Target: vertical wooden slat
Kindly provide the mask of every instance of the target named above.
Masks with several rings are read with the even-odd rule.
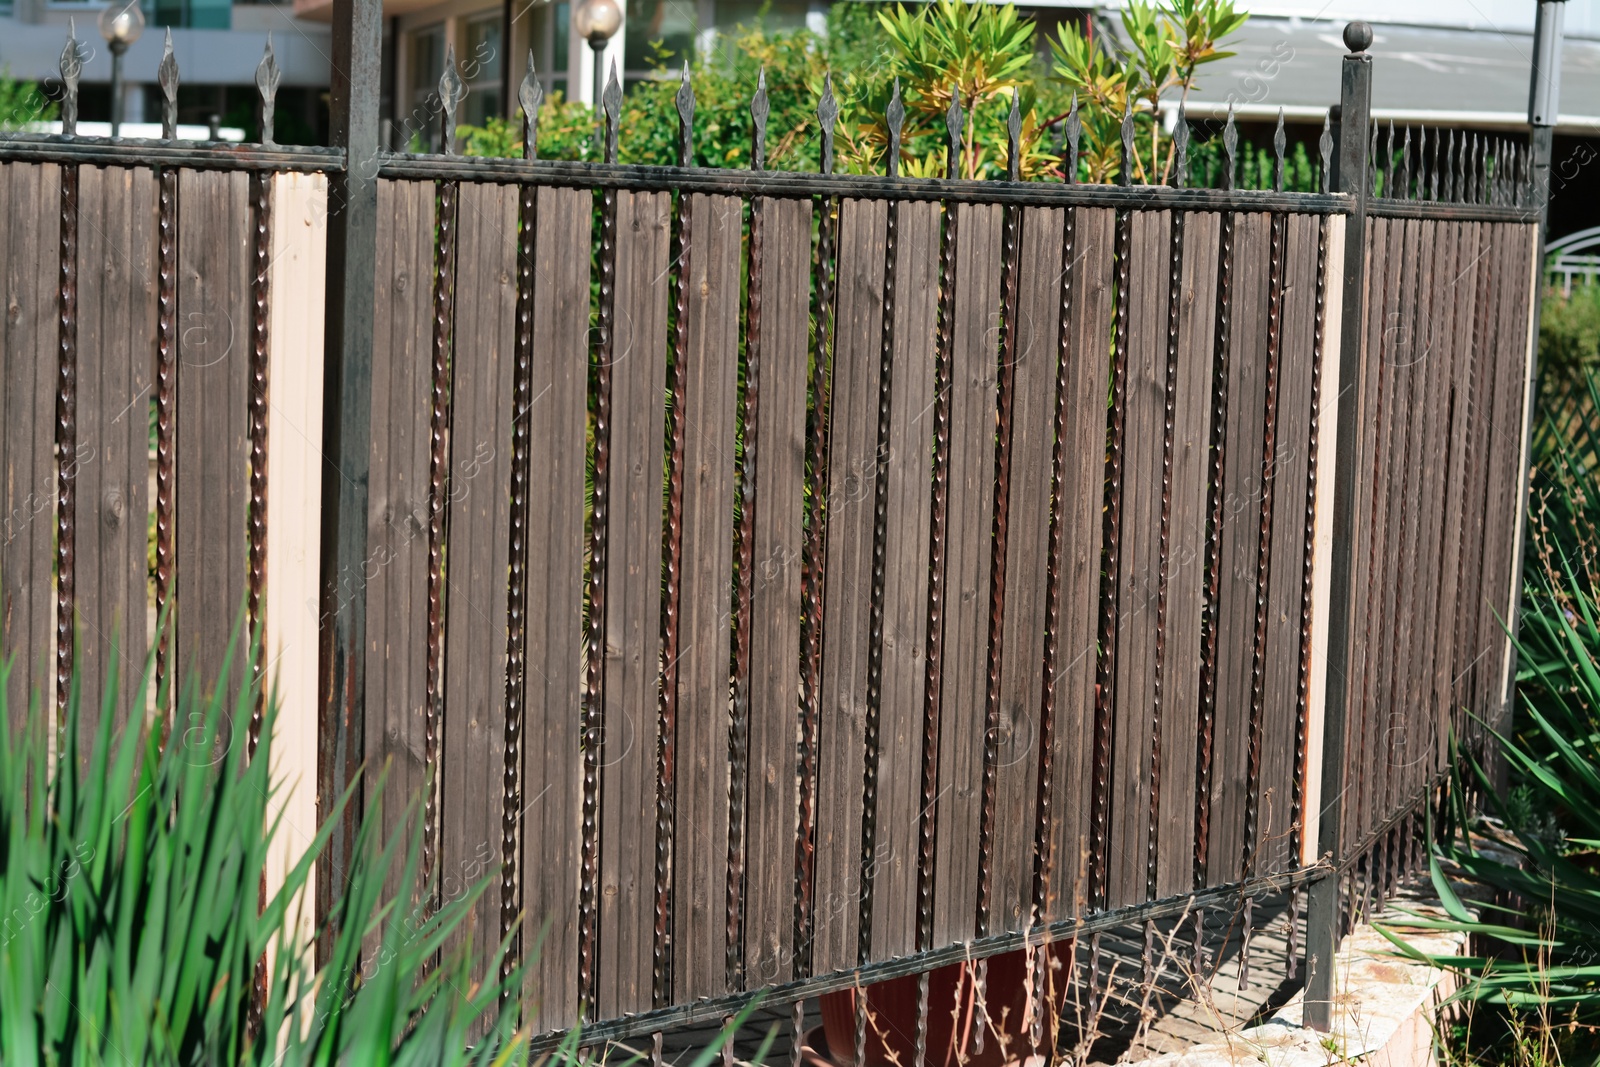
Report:
[[[1055,385],[1059,367],[1060,293],[1059,268],[1065,212],[1054,208],[1029,208],[1023,214],[1014,366],[1006,604],[1002,630],[999,723],[996,751],[995,827],[991,932],[1026,928],[1031,920],[1035,828],[1029,815],[1037,803],[1040,721],[1045,614],[1045,583],[1037,579],[1045,573],[1048,549]]]
[[[946,528],[944,637],[940,713],[932,947],[971,937],[975,921],[991,554],[989,536],[994,496],[994,434],[998,351],[998,310],[1002,210],[998,205],[960,204],[955,208],[960,236],[956,257],[954,324],[949,381],[950,438],[948,519]]]
[[[800,575],[808,370],[811,201],[767,199],[764,209],[762,300],[761,402],[755,453],[757,493],[752,532],[750,762],[747,802],[747,864],[744,926],[746,987],[788,979],[793,950],[795,883],[794,860],[798,811],[797,746],[800,682]]]
[[[0,511],[0,655],[12,664],[7,691],[10,729],[26,721],[31,697],[38,695],[48,706],[53,603],[51,586],[56,468],[53,452],[55,367],[59,306],[56,271],[42,268],[57,256],[60,219],[60,168],[54,164],[0,164],[0,279],[5,314],[0,317]]]
[[[725,992],[725,899],[728,779],[729,661],[735,429],[740,288],[741,203],[737,197],[689,195],[693,226],[687,260],[686,353],[679,372],[683,392],[684,452],[683,519],[679,636],[677,737],[678,767],[674,830],[673,997],[678,1001]]]
[[[500,862],[501,783],[494,771],[503,767],[507,574],[512,415],[510,404],[516,307],[517,190],[509,185],[463,184],[458,203],[456,317],[445,577],[445,674],[441,793],[440,889],[443,900],[460,899]],[[470,925],[474,947],[473,980],[479,980],[499,941],[500,883],[496,877],[474,904]],[[445,951],[470,933],[464,925]]]
[[[1058,403],[1063,405],[1071,438],[1062,452],[1062,466],[1054,472],[1063,542],[1058,577],[1061,599],[1058,662],[1047,666],[1046,684],[1054,689],[1053,796],[1047,799],[1051,820],[1051,873],[1045,904],[1045,917],[1052,920],[1085,913],[1089,858],[1090,746],[1095,687],[1108,386],[1114,269],[1114,209],[1073,208],[1073,246],[1067,267],[1071,290],[1071,314],[1063,326],[1064,366]]]
[[[1275,450],[1268,475],[1273,481],[1274,504],[1270,534],[1271,559],[1267,592],[1267,625],[1263,664],[1262,761],[1258,792],[1256,875],[1278,874],[1290,868],[1294,764],[1302,647],[1301,628],[1306,536],[1306,498],[1310,441],[1312,371],[1316,358],[1315,329],[1319,218],[1307,215],[1289,215],[1286,222]]]
[[[1157,603],[1161,570],[1162,493],[1166,430],[1167,333],[1171,212],[1134,212],[1129,246],[1128,341],[1125,399],[1120,555],[1118,568],[1115,701],[1105,905],[1112,908],[1141,903],[1146,897],[1146,863],[1150,808],[1152,735],[1158,708]]]
[[[888,440],[882,443],[885,485],[883,604],[877,779],[872,895],[871,959],[877,960],[914,951],[916,930],[916,882],[921,780],[917,757],[925,702],[929,532],[938,286],[939,206],[929,201],[897,205],[892,371]]]
[[[1421,416],[1417,387],[1417,335],[1419,279],[1425,274],[1427,253],[1420,245],[1421,221],[1408,219],[1400,229],[1402,262],[1398,300],[1385,324],[1383,357],[1389,366],[1393,387],[1393,423],[1389,431],[1388,492],[1385,569],[1381,603],[1382,638],[1379,649],[1375,711],[1380,715],[1373,767],[1372,826],[1385,822],[1396,800],[1395,791],[1406,742],[1406,709],[1403,703],[1404,675],[1414,667],[1405,661],[1405,646],[1409,625],[1409,603],[1414,584],[1414,562],[1410,555],[1416,514],[1414,449]]]
[[[1219,216],[1213,213],[1189,213],[1185,218],[1171,458],[1171,496],[1168,543],[1165,657],[1162,668],[1163,715],[1160,805],[1158,814],[1157,895],[1163,896],[1192,887],[1196,759],[1205,568],[1206,517],[1216,306]]]
[[[154,350],[156,322],[155,249],[157,196],[154,175],[143,170],[85,167],[80,170],[79,208],[88,223],[79,229],[79,273],[76,582],[81,706],[80,751],[87,756],[101,710],[108,673],[115,671],[119,697],[113,713],[116,724],[126,722],[143,669],[146,644],[149,387],[150,353]]]
[[[601,756],[599,947],[597,959],[596,1009],[600,1018],[647,1009],[651,1003],[654,897],[654,831],[661,592],[661,557],[670,202],[668,193],[618,193],[615,319],[611,387],[610,541],[606,564],[604,723]]]
[[[877,407],[880,372],[887,205],[881,201],[846,200],[841,202],[837,302],[831,415],[821,701],[819,737],[816,855],[817,900],[813,953],[814,974],[855,966],[858,955],[858,896],[861,886],[862,792],[872,557],[874,487],[877,464]],[[901,841],[902,862],[910,866],[910,850]],[[874,894],[881,900],[886,890],[878,883]]]
[[[583,596],[585,411],[587,385],[592,197],[586,190],[540,188],[534,270],[534,319],[529,446],[537,460],[530,469],[527,590],[528,648],[522,833],[523,951],[530,962],[525,1003],[530,1003],[528,1024],[544,1031],[572,1025],[578,1019],[577,940],[582,763],[580,730]]]
[[[1207,854],[1207,883],[1214,885],[1234,881],[1240,874],[1247,781],[1247,753],[1258,563],[1265,397],[1271,220],[1267,214],[1241,213],[1235,217],[1235,249],[1228,372],[1228,406],[1222,516],[1219,534],[1219,619],[1215,739],[1211,785],[1210,839]]]
[[[1357,638],[1358,657],[1351,665],[1356,688],[1351,701],[1358,710],[1352,717],[1350,752],[1369,752],[1377,740],[1374,692],[1383,628],[1380,611],[1382,583],[1388,579],[1385,565],[1387,481],[1389,454],[1387,427],[1393,422],[1394,392],[1390,361],[1384,358],[1385,342],[1384,325],[1397,300],[1400,264],[1397,222],[1379,218],[1369,228],[1368,311],[1363,357],[1366,369],[1368,399],[1363,408],[1369,414],[1363,442],[1360,492],[1363,514],[1359,588],[1361,612]],[[1345,835],[1352,848],[1364,837],[1367,830],[1374,770],[1366,760],[1349,767],[1349,832]]]
[[[364,758],[367,768],[388,768],[381,819],[386,838],[398,828],[406,804],[423,788],[426,624],[429,375],[433,257],[433,183],[382,180],[378,185],[378,211],[385,221],[377,246],[368,534],[372,565],[365,574],[340,577],[340,596],[349,584],[365,581],[368,607],[366,666],[368,718]],[[364,782],[369,806],[377,778],[368,775]],[[411,892],[396,883],[397,872],[391,872],[390,893]]]
[[[317,748],[321,494],[324,473],[320,434],[324,390],[323,327],[326,293],[328,178],[320,174],[280,173],[272,176],[271,257],[269,288],[269,379],[273,384],[268,420],[267,479],[271,492],[266,564],[267,581],[263,656],[280,700],[271,755],[275,775],[286,784],[273,797],[273,811],[282,811],[283,823],[266,863],[267,896],[270,900],[312,843],[317,827]],[[289,906],[303,944],[313,944],[317,916],[310,891],[302,889],[303,910]]]
[[[176,683],[194,672],[202,693],[210,695],[218,684],[226,651],[244,603],[247,562],[246,523],[248,480],[248,326],[250,319],[250,223],[247,176],[242,172],[185,171],[179,177],[177,452],[176,501]],[[226,693],[237,693],[244,653],[237,649]]]
[[[1436,710],[1435,733],[1435,758],[1442,762],[1456,715],[1455,684],[1457,643],[1458,592],[1461,587],[1460,563],[1464,547],[1463,504],[1467,480],[1467,389],[1471,374],[1472,273],[1469,266],[1476,253],[1478,223],[1451,223],[1453,254],[1435,274],[1441,289],[1440,314],[1448,318],[1449,361],[1447,374],[1439,384],[1441,410],[1436,426],[1443,448],[1442,478],[1445,492],[1441,533],[1440,564],[1431,687]]]

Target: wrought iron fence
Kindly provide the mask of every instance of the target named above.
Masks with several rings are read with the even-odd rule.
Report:
[[[797,1056],[808,998],[843,1003],[854,1063],[886,1056],[890,1039],[867,1035],[867,985],[915,978],[913,1058],[926,1061],[935,971],[971,990],[969,1056],[986,1040],[989,959],[1023,953],[1025,1042],[1051,1048],[1063,989],[1098,983],[1101,932],[1142,927],[1149,982],[1158,922],[1190,924],[1199,961],[1207,909],[1241,907],[1247,961],[1257,898],[1288,893],[1287,953],[1324,974],[1339,915],[1385,893],[1421,860],[1421,812],[1438,790],[1452,733],[1478,743],[1505,701],[1522,487],[1538,194],[1524,147],[1454,131],[1381,131],[1368,121],[1366,41],[1354,36],[1341,109],[1323,125],[1317,193],[1284,192],[1281,119],[1273,191],[1073,183],[899,178],[832,174],[833,91],[819,100],[823,174],[763,171],[764,90],[755,97],[753,171],[618,164],[619,85],[605,91],[605,163],[537,159],[538,80],[524,79],[525,160],[379,154],[359,57],[335,92],[343,149],[283,148],[272,143],[273,57],[262,60],[262,144],[175,142],[176,63],[162,62],[164,140],[75,137],[77,48],[63,53],[63,134],[0,139],[5,431],[5,643],[18,696],[43,686],[52,655],[59,706],[78,655],[94,698],[104,669],[145,646],[146,515],[154,518],[154,610],[174,613],[174,647],[156,650],[161,682],[192,665],[214,678],[238,604],[309,716],[320,796],[337,796],[360,765],[391,764],[391,789],[426,790],[424,867],[435,901],[499,866],[478,908],[478,934],[511,935],[531,962],[525,1010],[543,1048],[577,1025],[597,1044],[728,1016],[755,995],[791,1010]],[[1309,950],[1299,939],[1299,893],[1342,886],[1311,920]],[[460,83],[441,84],[443,145],[451,145]],[[336,887],[346,836],[319,869],[323,907]],[[148,500],[145,404],[154,405],[154,502]],[[685,161],[694,96],[678,94]],[[951,159],[961,139],[960,100],[950,110]]]

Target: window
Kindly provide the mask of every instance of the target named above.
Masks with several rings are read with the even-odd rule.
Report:
[[[662,66],[679,67],[692,53],[697,24],[695,0],[626,0],[626,24],[623,65],[628,78],[647,77]]]
[[[482,126],[488,117],[504,115],[501,77],[503,57],[501,14],[496,13],[473,17],[466,21],[464,39],[458,60],[461,76],[466,88],[461,120],[469,125]]]
[[[161,27],[218,29],[231,29],[231,0],[154,0],[144,6],[151,26]]]
[[[432,148],[438,139],[437,118],[438,113],[437,88],[442,74],[445,38],[443,25],[435,25],[412,33],[407,48],[407,85],[404,101],[406,113],[397,117],[397,146],[406,151],[414,146]]]

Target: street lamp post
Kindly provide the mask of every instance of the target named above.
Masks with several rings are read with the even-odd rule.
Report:
[[[119,0],[103,9],[98,20],[98,27],[110,50],[112,58],[111,90],[112,94],[110,128],[111,136],[118,137],[124,110],[124,85],[122,63],[125,52],[141,36],[145,21],[137,0]]]
[[[623,16],[616,0],[585,0],[577,8],[573,16],[576,32],[588,42],[593,54],[593,103],[603,138],[604,134],[603,107],[602,103],[605,79],[602,55],[608,42],[621,28]]]

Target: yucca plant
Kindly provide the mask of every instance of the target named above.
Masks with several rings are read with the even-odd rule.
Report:
[[[507,1061],[518,1052],[513,1005],[502,1009],[498,983],[469,981],[469,945],[440,958],[442,947],[487,883],[429,915],[403,901],[383,900],[384,873],[399,866],[403,886],[416,886],[421,827],[413,816],[387,841],[380,841],[376,817],[365,821],[332,918],[330,962],[314,972],[289,911],[306,897],[307,879],[351,795],[338,798],[313,844],[263,907],[260,896],[269,849],[282,846],[272,799],[285,785],[274,779],[270,754],[276,702],[268,701],[260,749],[249,758],[242,728],[256,700],[248,669],[230,704],[227,665],[215,696],[203,698],[196,678],[179,692],[171,721],[192,726],[169,731],[166,718],[112,730],[118,696],[113,673],[87,758],[78,758],[81,711],[75,682],[55,746],[39,704],[14,719],[6,705],[5,669],[0,669],[0,722],[23,724],[0,731],[0,817],[7,834],[0,865],[0,1060],[7,1064],[482,1064]],[[255,974],[270,945],[276,962],[258,993]],[[362,944],[382,943],[363,968]],[[144,682],[128,707],[145,708]]]

